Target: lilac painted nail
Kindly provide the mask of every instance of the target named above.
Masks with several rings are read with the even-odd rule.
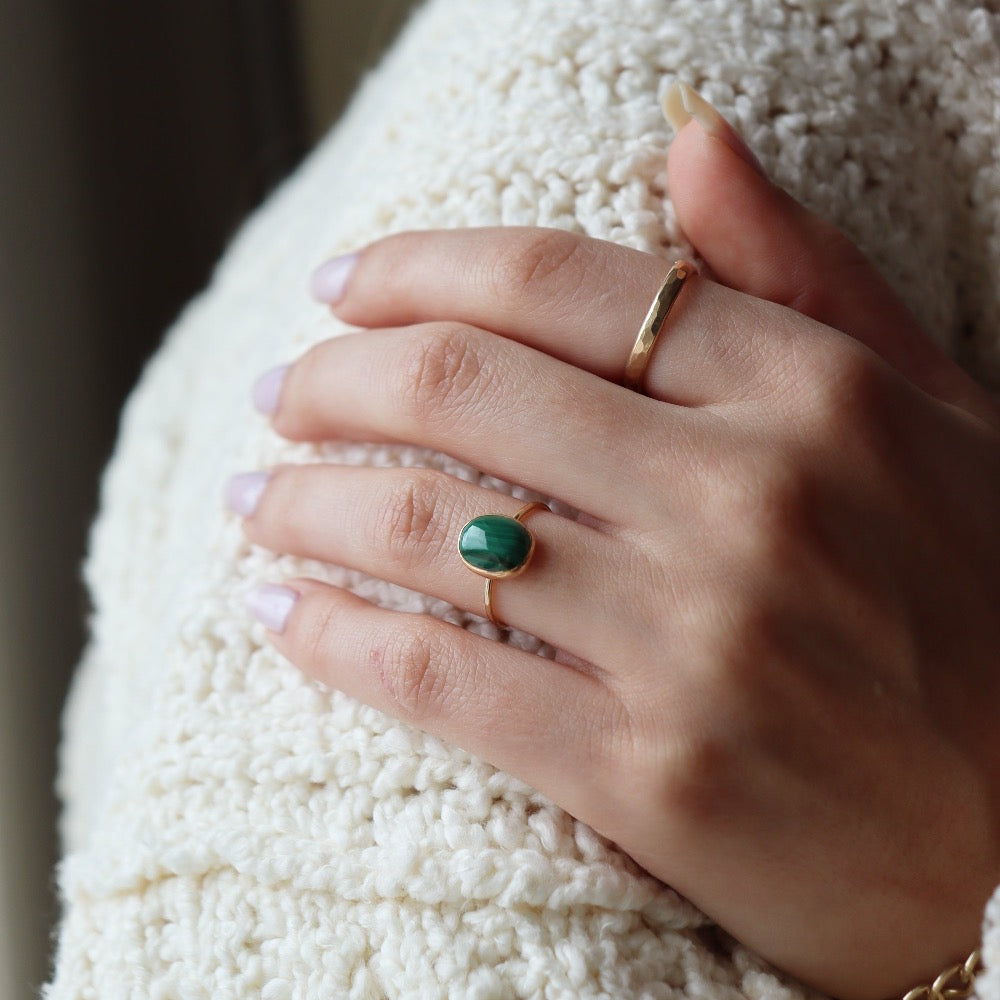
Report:
[[[255,618],[268,628],[280,634],[284,631],[289,615],[300,595],[289,587],[268,583],[256,585],[246,596],[246,605]]]
[[[247,517],[252,516],[256,509],[262,494],[270,477],[270,473],[255,471],[233,475],[226,484],[224,490],[224,501],[227,508],[234,513]]]
[[[321,302],[333,305],[340,301],[344,294],[347,283],[353,271],[358,259],[358,254],[354,253],[330,259],[320,266],[313,274],[310,281],[310,291],[314,298]]]
[[[289,365],[282,365],[269,370],[259,377],[252,388],[252,398],[255,408],[260,412],[266,415],[273,414],[277,408],[281,390]]]

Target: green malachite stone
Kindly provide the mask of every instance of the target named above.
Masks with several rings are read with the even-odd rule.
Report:
[[[458,548],[462,559],[469,567],[483,575],[500,576],[513,574],[524,567],[531,554],[533,541],[531,534],[521,523],[513,518],[501,515],[483,515],[472,520],[463,528],[459,541]]]

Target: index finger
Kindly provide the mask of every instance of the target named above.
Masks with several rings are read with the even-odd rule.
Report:
[[[356,254],[329,262],[314,275],[313,290],[316,297],[330,304],[341,319],[360,326],[401,326],[444,319],[466,323],[519,340],[608,379],[620,377],[629,349],[613,330],[637,330],[649,305],[671,264],[653,255],[557,229],[525,227],[496,227],[402,232],[377,241]]]
[[[355,255],[331,261],[317,273],[315,292],[342,320],[364,327],[396,327],[443,319],[457,321],[513,339],[612,382],[622,382],[629,356],[644,318],[671,267],[672,260],[608,242],[554,229],[504,227],[399,233],[376,242]],[[757,397],[769,390],[760,383],[773,373],[774,359],[785,355],[789,339],[801,335],[804,327],[836,338],[839,334],[782,306],[749,296],[696,276],[687,281],[668,317],[668,329],[654,350],[642,384],[647,395],[676,404],[695,406]]]

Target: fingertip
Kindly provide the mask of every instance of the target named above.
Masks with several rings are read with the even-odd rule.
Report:
[[[244,603],[249,613],[269,630],[269,639],[279,652],[310,676],[323,680],[324,674],[321,652],[324,643],[329,641],[328,633],[335,620],[341,621],[341,612],[367,605],[367,601],[342,588],[309,577],[295,577],[278,583],[262,582],[255,585],[245,594]]]
[[[767,172],[748,144],[730,122],[715,107],[692,88],[681,81],[677,81],[665,93],[662,104],[663,113],[669,123],[679,132],[693,120],[709,138],[720,141],[763,178]]]
[[[256,410],[267,417],[272,415],[277,411],[281,390],[290,365],[286,364],[272,368],[265,372],[257,379],[252,388],[251,393],[252,402]]]
[[[337,305],[345,296],[348,283],[357,263],[359,256],[357,252],[331,258],[320,265],[312,274],[309,281],[309,289],[313,299],[331,306]]]
[[[731,147],[693,120],[678,131],[670,150],[667,167],[670,194],[681,228],[719,281],[742,292],[785,305],[795,298],[796,290],[814,279],[813,273],[805,273],[815,261],[803,224],[803,209],[785,192]]]
[[[247,594],[245,600],[247,608],[255,619],[277,635],[283,635],[292,611],[302,595],[299,591],[286,585],[267,583],[262,583],[254,586]]]

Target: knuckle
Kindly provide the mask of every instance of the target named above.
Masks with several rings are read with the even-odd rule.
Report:
[[[442,511],[442,496],[435,479],[428,474],[408,470],[401,473],[390,475],[384,496],[366,523],[365,540],[368,548],[404,571],[408,571],[425,560],[429,549],[438,547],[446,530],[447,518]]]
[[[822,470],[807,458],[791,452],[782,455],[749,457],[739,467],[727,469],[714,496],[707,498],[709,520],[717,537],[712,583],[717,595],[724,595],[725,613],[720,615],[731,624],[737,621],[743,599],[749,596],[761,598],[773,581],[800,577],[824,530],[824,510],[828,501]]]
[[[887,367],[870,352],[856,344],[839,345],[825,365],[816,365],[801,406],[800,432],[810,450],[844,462],[849,460],[858,468],[871,468],[872,463],[892,463],[898,460],[899,435],[894,431],[904,400]]]
[[[448,426],[468,413],[475,404],[478,389],[485,380],[483,374],[485,364],[482,349],[472,331],[459,324],[427,324],[417,329],[414,336],[403,346],[398,368],[400,381],[398,397],[405,416],[419,430],[441,425]]]
[[[816,499],[813,478],[807,466],[790,455],[763,456],[758,454],[736,470],[730,470],[724,478],[725,488],[721,493],[722,508],[719,512],[719,522],[739,539],[749,540],[753,549],[757,540],[768,540],[795,530],[812,509]]]
[[[720,811],[720,803],[732,804],[731,789],[736,764],[733,748],[723,741],[705,736],[693,736],[675,743],[665,783],[664,794],[673,813],[682,817],[702,828],[707,820],[716,818]]]
[[[450,660],[445,646],[430,624],[420,621],[413,628],[397,630],[384,650],[379,669],[381,681],[392,700],[409,719],[418,721],[437,718],[447,714],[455,697],[454,672],[449,669]]]
[[[800,405],[807,426],[815,430],[817,424],[827,432],[847,427],[853,428],[878,414],[880,408],[879,401],[883,396],[887,385],[883,368],[871,352],[857,344],[838,340],[825,349],[814,352],[802,375],[802,395]]]
[[[668,828],[663,831],[671,839],[678,838],[682,841],[703,835],[706,828],[717,825],[732,810],[740,793],[738,774],[740,754],[746,750],[723,731],[692,723],[677,727],[668,741],[663,739],[662,726],[651,722],[640,736],[642,750],[619,777],[626,787],[641,790],[643,797],[660,805]]]
[[[806,465],[791,460],[783,461],[776,460],[767,464],[752,497],[748,520],[752,536],[766,541],[779,541],[789,535],[797,535],[801,526],[811,518],[818,501],[818,487]]]
[[[508,244],[492,262],[488,284],[499,301],[550,301],[564,283],[567,273],[576,270],[576,266],[586,254],[583,241],[576,235],[566,231],[553,229],[540,229]],[[568,284],[575,287],[575,281]]]

